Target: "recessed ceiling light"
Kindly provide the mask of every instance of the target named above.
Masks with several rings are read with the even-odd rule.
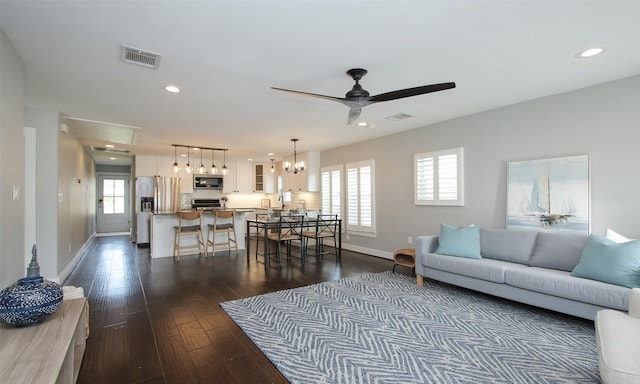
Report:
[[[356,125],[363,127],[367,126],[368,124],[365,122],[360,122]]]
[[[585,58],[592,57],[601,53],[605,50],[601,47],[593,47],[595,48],[590,48],[582,51],[576,54],[575,57],[580,58]]]
[[[398,113],[398,114],[386,117],[386,119],[388,119],[394,121],[398,121],[413,117],[414,116],[404,113]]]
[[[115,148],[115,146],[110,144],[105,144],[105,147],[108,148]]]
[[[247,161],[253,161],[253,158],[248,158]]]
[[[271,152],[266,155],[271,156],[275,155],[275,153]]]
[[[117,158],[113,157],[108,158],[111,160],[117,160]]]
[[[177,86],[169,85],[164,87],[165,90],[172,93],[179,93],[181,90]]]

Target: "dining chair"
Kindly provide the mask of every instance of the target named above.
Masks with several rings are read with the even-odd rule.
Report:
[[[320,214],[315,218],[311,218],[306,221],[305,230],[302,231],[303,243],[303,258],[310,256],[315,256],[317,260],[322,260],[324,254],[333,253],[324,249],[324,239],[333,238],[333,249],[337,259],[337,246],[338,224],[338,219],[336,214],[331,215],[325,214]],[[309,242],[312,238],[314,241],[313,253],[309,253]]]
[[[212,211],[214,218],[213,224],[207,224],[207,233],[205,249],[205,258],[208,254],[208,248],[210,244],[212,248],[212,256],[215,256],[216,248],[218,246],[225,246],[230,255],[232,247],[235,248],[236,257],[238,254],[238,250],[235,226],[235,210],[216,210]],[[226,237],[226,241],[221,242],[217,241],[217,234],[224,234]]]
[[[200,254],[202,253],[206,253],[202,232],[202,217],[203,211],[179,211],[175,213],[178,218],[178,225],[174,227],[174,253],[173,255],[179,262],[181,254],[191,254],[196,251]],[[196,240],[196,244],[181,244],[182,237],[195,237]]]
[[[255,257],[257,261],[259,256],[265,256],[265,238],[267,230],[267,226],[259,223],[265,223],[272,217],[267,214],[256,214],[256,219],[255,232],[248,234],[252,237],[255,237],[256,241],[255,252]],[[261,242],[262,244],[262,252],[261,254],[260,247]],[[248,239],[251,241],[251,238]]]
[[[278,262],[282,267],[283,261],[283,247],[286,247],[286,260],[289,262],[293,256],[299,258],[304,266],[304,257],[302,249],[302,238],[303,216],[281,216],[274,224],[271,231],[267,235],[268,239],[276,243],[276,250],[265,255],[265,257],[270,257],[270,260]],[[298,244],[298,254],[294,255],[293,245]]]

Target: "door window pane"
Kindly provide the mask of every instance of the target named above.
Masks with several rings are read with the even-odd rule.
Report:
[[[103,214],[123,214],[125,211],[125,181],[116,179],[103,179]]]

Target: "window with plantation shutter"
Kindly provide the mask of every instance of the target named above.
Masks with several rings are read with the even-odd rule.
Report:
[[[358,232],[365,234],[375,234],[375,203],[374,188],[375,184],[374,177],[375,172],[374,159],[361,162],[346,164],[346,187],[347,211],[346,226],[347,230]]]
[[[322,210],[322,214],[334,214],[338,215],[338,218],[341,218],[342,206],[341,202],[342,198],[341,182],[342,178],[342,166],[334,166],[330,167],[325,167],[321,169],[321,188]]]
[[[443,205],[460,206],[464,205],[463,172],[463,147],[418,154],[414,155],[414,171],[415,175],[414,188],[414,200],[416,205]]]

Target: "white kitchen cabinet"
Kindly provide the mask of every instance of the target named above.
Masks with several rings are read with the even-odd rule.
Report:
[[[298,192],[320,192],[320,152],[314,151],[309,151],[297,155],[297,161],[305,161],[305,170],[296,174],[292,172],[287,172],[281,169],[282,180],[283,184],[283,191]],[[294,163],[293,156],[290,157],[283,160]]]
[[[253,163],[253,192],[262,193],[276,193],[276,174],[271,172],[271,165],[266,163]]]
[[[223,193],[249,193],[253,192],[253,174],[252,163],[248,162],[228,162],[227,164],[228,171],[224,178]]]
[[[192,194],[193,192],[193,187],[194,183],[193,180],[193,174],[189,174],[184,171],[180,171],[182,172],[179,172],[179,177],[181,178],[180,187],[180,191],[181,193]]]
[[[235,163],[231,162],[226,163],[227,169],[227,173],[224,177],[223,186],[223,193],[231,193],[236,192],[236,170]],[[220,172],[222,172],[222,166],[220,166]]]

